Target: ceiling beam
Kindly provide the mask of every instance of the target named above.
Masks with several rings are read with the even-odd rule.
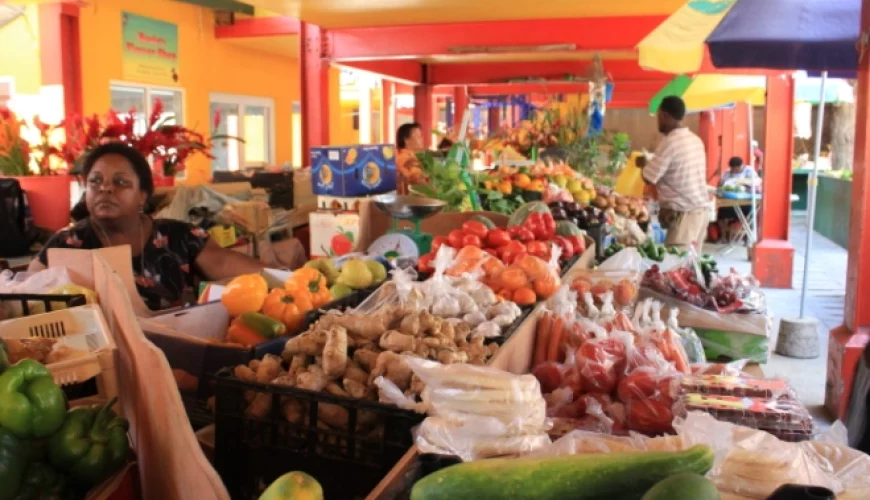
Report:
[[[381,60],[379,61],[362,61],[344,62],[332,63],[337,66],[369,72],[397,82],[414,85],[424,83],[424,69],[423,64],[415,61],[407,60]]]
[[[219,10],[231,12],[248,15],[254,15],[254,6],[234,0],[177,0],[177,1],[209,8],[215,10]]]
[[[525,52],[541,46],[574,45],[576,51],[619,51],[634,50],[637,44],[651,31],[665,20],[667,16],[640,16],[636,17],[548,19],[513,21],[498,21],[440,24],[371,27],[329,30],[332,41],[332,60],[339,61],[392,58],[405,58],[455,54],[457,47],[478,48],[483,52],[485,47],[517,47],[513,52]]]
[[[649,100],[616,100],[606,104],[607,109],[647,109],[649,104]],[[605,126],[607,122],[606,114],[605,115]]]
[[[300,31],[300,22],[293,18],[282,16],[269,17],[242,19],[237,19],[230,25],[215,26],[215,38],[220,39],[246,38],[257,37],[298,35]]]
[[[584,78],[588,76],[591,66],[590,61],[555,61],[551,62],[439,64],[429,66],[429,83],[436,85],[468,85],[488,83],[505,83],[509,80],[529,78],[540,78],[550,80],[567,80],[567,77]],[[609,79],[619,85],[619,81],[668,81],[673,77],[664,73],[644,70],[639,67],[636,61],[608,61],[604,60],[603,68]]]

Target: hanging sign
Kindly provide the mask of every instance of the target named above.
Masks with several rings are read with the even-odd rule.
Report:
[[[178,85],[178,26],[174,24],[129,13],[122,12],[122,43],[123,77],[126,81],[173,85]]]

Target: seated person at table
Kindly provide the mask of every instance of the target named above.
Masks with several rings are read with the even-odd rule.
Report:
[[[756,174],[752,166],[744,164],[742,158],[734,156],[728,161],[729,169],[722,174],[719,186],[721,188],[727,185],[737,185],[747,182],[751,185],[756,178]]]
[[[733,157],[728,161],[729,167],[722,175],[719,185],[720,190],[728,186],[729,189],[742,191],[751,189],[758,179],[753,167],[749,165],[745,165],[740,157]],[[735,210],[740,210],[748,219],[751,215],[751,201],[740,207],[724,207],[718,209],[717,220],[721,235],[720,240],[723,238],[728,241],[732,240],[734,235],[738,233],[741,228],[741,224]]]
[[[52,248],[94,249],[130,244],[133,256],[132,267],[137,288],[144,302],[152,310],[165,309],[196,301],[196,278],[218,280],[261,271],[264,267],[259,261],[234,251],[222,248],[209,238],[205,231],[182,221],[154,219],[147,215],[146,206],[155,189],[150,166],[146,158],[133,148],[121,143],[110,143],[98,147],[86,158],[82,173],[86,183],[84,208],[78,206],[76,212],[83,216],[77,223],[56,233],[28,267],[30,271],[43,270],[47,264],[47,249]]]

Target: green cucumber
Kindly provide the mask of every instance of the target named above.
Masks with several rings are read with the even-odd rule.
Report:
[[[410,500],[439,500],[466,498],[526,500],[587,500],[611,498],[639,498],[658,482],[674,474],[686,472],[704,474],[713,466],[714,453],[708,446],[698,445],[680,452],[641,452],[561,456],[540,458],[493,459],[458,464],[433,473],[417,482],[411,492]]]
[[[275,338],[285,334],[286,328],[284,324],[270,317],[260,313],[251,312],[247,312],[238,317],[242,324],[255,332],[266,338]]]
[[[703,476],[692,473],[680,473],[662,480],[645,493],[641,500],[720,500],[721,496],[714,484]]]
[[[511,216],[508,223],[508,227],[519,226],[523,224],[528,216],[532,213],[551,213],[546,204],[540,201],[530,201],[517,209]]]

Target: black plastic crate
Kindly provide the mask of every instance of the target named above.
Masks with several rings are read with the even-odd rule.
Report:
[[[28,316],[31,314],[30,307],[30,302],[38,302],[43,304],[46,312],[52,311],[52,304],[63,304],[67,307],[72,307],[86,305],[87,301],[86,297],[81,294],[64,295],[60,294],[34,294],[0,293],[0,302],[12,302],[20,304],[24,316]]]
[[[392,468],[413,444],[412,428],[422,421],[424,415],[376,402],[339,397],[323,392],[313,392],[293,387],[245,382],[234,377],[230,369],[224,369],[216,375],[215,467],[233,499],[256,499],[267,485],[285,473],[296,470],[308,473],[320,482],[328,499],[347,499],[364,498]],[[270,396],[271,407],[263,418],[246,414],[249,404],[246,396],[252,392]],[[346,428],[328,426],[319,422],[325,405],[334,405],[347,414]],[[295,422],[289,422],[282,413],[282,403],[292,399],[302,405],[301,417]],[[361,421],[375,421],[372,427],[360,428]]]

